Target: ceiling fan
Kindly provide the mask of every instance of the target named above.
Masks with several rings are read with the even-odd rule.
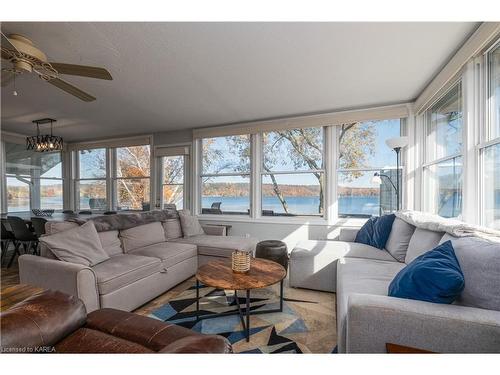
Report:
[[[1,31],[1,58],[11,63],[13,67],[7,68],[2,62],[1,77],[1,87],[7,86],[17,75],[25,73],[35,73],[44,81],[86,102],[90,102],[96,100],[96,98],[75,86],[60,78],[60,75],[71,75],[108,80],[112,80],[111,74],[104,68],[80,65],[51,62],[48,61],[47,57],[42,51],[38,49],[30,39],[18,34],[11,34],[7,36]]]

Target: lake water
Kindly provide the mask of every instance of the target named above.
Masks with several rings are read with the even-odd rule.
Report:
[[[378,196],[352,196],[350,197],[339,197],[339,214],[344,215],[379,215],[379,200]],[[202,197],[202,208],[210,208],[212,203],[217,202],[221,202],[221,211],[243,212],[247,212],[249,205],[249,199],[244,197]],[[318,215],[319,197],[290,197],[286,199],[289,208],[289,212],[300,215]],[[262,206],[263,210],[271,210],[276,213],[284,213],[283,207],[276,197],[264,197]]]

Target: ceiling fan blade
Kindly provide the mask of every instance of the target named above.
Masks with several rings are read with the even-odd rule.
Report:
[[[19,52],[19,50],[12,44],[7,36],[1,31],[0,30],[1,38],[1,47]]]
[[[6,86],[14,79],[15,75],[13,72],[9,71],[1,71],[1,87],[5,87]]]
[[[57,78],[49,80],[47,82],[68,93],[86,102],[90,102],[96,100],[96,98],[67,82],[61,79]]]
[[[60,74],[74,75],[79,76],[88,77],[106,80],[111,80],[113,79],[110,73],[106,69],[98,67],[80,65],[60,63],[51,62],[52,67]]]

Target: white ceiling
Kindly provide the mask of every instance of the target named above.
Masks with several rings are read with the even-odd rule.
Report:
[[[18,96],[12,96],[12,86],[1,89],[2,129],[23,134],[33,134],[32,120],[44,117],[58,118],[58,133],[70,141],[77,141],[190,128],[375,105],[391,104],[413,100],[479,24],[473,23],[38,23],[2,23],[3,33],[20,33],[32,39],[53,61],[106,67],[114,77],[113,81],[65,76],[67,80],[97,97],[95,102],[85,103],[30,75],[23,76],[16,80]]]

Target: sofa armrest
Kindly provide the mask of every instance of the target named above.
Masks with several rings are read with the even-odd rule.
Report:
[[[205,234],[210,235],[221,236],[225,236],[227,235],[227,231],[225,226],[221,225],[215,225],[205,224],[207,225],[202,225],[203,231],[204,229]]]
[[[386,353],[386,343],[396,344],[429,351],[443,353],[500,353],[500,312],[456,305],[440,304],[377,295],[351,294],[348,301],[346,347],[347,353]]]
[[[74,296],[61,293],[57,291],[48,290],[36,295],[32,296],[17,304],[8,310],[0,314],[1,332],[1,351],[7,353],[21,352],[27,348],[33,349],[37,347],[53,345],[85,324],[86,312],[83,302]]]
[[[19,257],[19,270],[20,282],[24,284],[29,284],[48,289],[57,290],[67,294],[74,295],[83,301],[88,312],[98,309],[100,306],[98,289],[97,288],[97,280],[94,271],[89,267],[77,264],[31,255],[23,255]]]
[[[339,241],[350,242],[354,242],[354,241],[359,230],[359,228],[342,228],[340,229],[339,238],[338,236]]]

